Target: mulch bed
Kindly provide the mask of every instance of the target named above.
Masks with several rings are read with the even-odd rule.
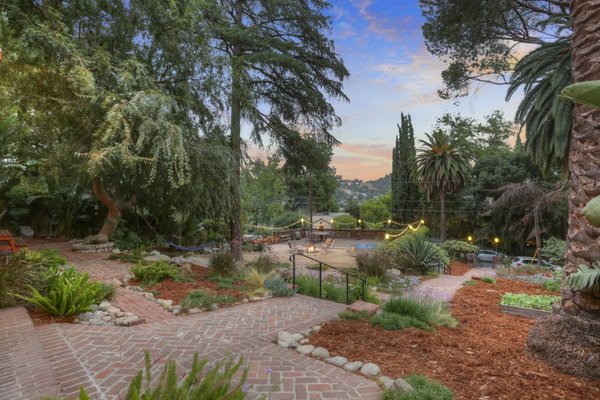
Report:
[[[36,326],[53,323],[73,323],[73,321],[76,317],[76,315],[71,316],[67,317],[59,317],[51,316],[38,309],[33,309],[27,308],[27,311],[32,321],[34,326]]]
[[[540,286],[524,282],[498,278],[496,286],[480,282],[476,285],[461,288],[453,299],[452,314],[461,324],[455,329],[444,328],[432,333],[412,329],[401,331],[386,331],[365,321],[333,321],[325,324],[317,335],[310,336],[311,345],[326,347],[332,354],[345,356],[349,359],[378,363],[384,375],[392,377],[421,374],[438,380],[453,390],[457,399],[489,400],[496,399],[600,399],[600,383],[573,377],[559,372],[526,352],[526,339],[533,320],[501,313],[499,304],[501,295],[507,292],[535,294],[557,294],[546,290]]]
[[[189,292],[199,289],[203,289],[221,295],[228,295],[236,299],[240,299],[247,296],[244,285],[245,281],[234,281],[231,289],[220,288],[216,282],[209,280],[210,272],[207,268],[199,266],[192,266],[191,273],[191,278],[195,280],[191,282],[177,282],[172,279],[166,279],[157,284],[153,285],[145,286],[145,290],[159,293],[157,297],[163,299],[173,300],[173,304],[180,304],[181,300],[186,297]],[[132,279],[128,282],[132,285],[139,285],[138,280]]]
[[[449,272],[450,275],[457,276],[462,276],[472,268],[472,264],[465,263],[458,261],[454,260],[453,259],[448,266]]]

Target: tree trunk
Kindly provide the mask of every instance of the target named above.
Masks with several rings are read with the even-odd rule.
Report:
[[[239,191],[241,176],[241,126],[242,90],[241,57],[243,50],[240,45],[234,45],[231,66],[232,70],[231,74],[232,78],[231,101],[231,147],[234,158],[234,174],[231,185],[231,208],[229,226],[230,224],[230,241],[233,255],[236,260],[242,260],[242,249],[241,205],[241,195]],[[235,5],[234,10],[234,22],[238,27],[242,27],[243,5],[243,0],[239,0]]]
[[[541,320],[530,330],[528,341],[528,349],[564,372],[600,381],[600,295],[589,292],[573,292],[567,288],[563,288],[560,304],[555,305],[553,317]],[[582,210],[589,200],[600,194],[600,111],[581,105],[576,105],[574,110],[569,155],[570,184],[569,203],[569,226],[567,236],[567,247],[565,276],[575,272],[580,264],[590,265],[600,258],[600,229],[591,227],[584,218]],[[579,82],[600,79],[600,0],[574,0],[571,4],[571,16],[574,32],[572,40],[573,64],[573,75],[575,82]]]
[[[445,188],[440,189],[440,241],[443,242],[446,240],[446,217],[445,196]]]
[[[313,218],[313,213],[312,192],[312,174],[310,170],[308,172],[308,200],[309,216],[309,220],[311,224],[311,228],[312,228]]]
[[[134,205],[136,201],[136,196],[133,194],[129,201],[125,202],[114,199],[105,189],[101,179],[98,177],[93,177],[93,192],[101,203],[108,208],[108,212],[107,217],[102,227],[96,236],[104,236],[108,239],[113,235],[117,228],[122,214],[122,211]]]
[[[542,245],[540,227],[540,222],[539,209],[537,204],[536,204],[533,212],[534,224],[535,235],[536,245],[536,252],[538,255],[538,265],[542,266],[542,259],[543,261],[542,253],[541,248],[542,250]]]

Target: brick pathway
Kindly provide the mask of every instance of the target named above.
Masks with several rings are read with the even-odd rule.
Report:
[[[487,268],[473,268],[461,276],[442,275],[436,278],[424,281],[419,286],[420,289],[429,289],[440,293],[450,299],[462,286],[464,282],[472,279],[472,277],[476,277],[480,278],[486,276],[490,276],[494,277],[496,273],[493,269]]]
[[[34,329],[25,310],[21,308],[0,310],[0,398],[8,400],[17,399],[38,399],[40,393],[73,397],[77,395],[80,386],[85,387],[93,399],[109,400],[123,398],[132,375],[143,368],[144,350],[149,351],[155,363],[153,371],[157,377],[166,359],[175,359],[181,373],[190,369],[194,351],[211,362],[242,355],[248,367],[249,398],[267,397],[272,400],[317,399],[378,399],[380,394],[376,382],[274,344],[278,331],[285,330],[296,332],[334,318],[346,306],[299,295],[289,298],[278,298],[182,317],[175,317],[161,309],[163,315],[152,308],[153,303],[122,288],[117,293],[113,301],[119,307],[143,316],[149,323],[129,328],[60,324],[43,325]],[[59,248],[78,269],[88,271],[93,279],[108,280],[114,278],[123,279],[129,268],[128,264],[106,260],[106,254],[76,254],[68,251],[68,245],[36,243],[33,248]],[[22,349],[13,355],[11,348]],[[34,375],[29,371],[35,366]],[[268,367],[273,373],[266,373]]]

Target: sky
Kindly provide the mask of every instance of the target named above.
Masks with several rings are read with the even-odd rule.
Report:
[[[513,118],[520,97],[515,96],[508,104],[505,100],[506,87],[493,85],[480,86],[471,96],[462,99],[459,105],[455,105],[453,100],[443,100],[437,96],[437,90],[443,88],[441,72],[446,68],[442,62],[427,51],[421,32],[421,26],[424,21],[417,0],[331,0],[333,23],[332,38],[341,57],[350,73],[350,78],[344,82],[344,91],[350,99],[349,103],[334,102],[336,111],[342,120],[342,126],[333,130],[333,134],[342,144],[334,150],[332,165],[343,178],[369,180],[381,177],[391,172],[392,152],[401,112],[411,114],[417,141],[433,128],[436,118],[447,112],[455,113],[481,120],[495,110],[502,110],[508,120]]]

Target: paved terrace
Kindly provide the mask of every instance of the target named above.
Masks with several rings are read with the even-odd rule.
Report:
[[[170,358],[176,360],[180,372],[189,370],[194,352],[212,362],[242,355],[249,368],[248,382],[251,386],[249,398],[269,395],[272,400],[297,399],[378,399],[379,391],[376,382],[273,344],[279,330],[299,331],[331,319],[344,309],[343,305],[298,295],[288,299],[279,298],[183,317],[175,317],[155,304],[120,288],[112,302],[125,311],[133,312],[147,320],[146,324],[127,328],[64,324],[52,324],[34,327],[23,307],[0,310],[0,391],[2,399],[38,399],[42,395],[56,395],[76,397],[80,386],[85,387],[93,399],[118,399],[123,397],[132,376],[143,367],[143,352],[148,349],[155,363],[154,373],[158,375],[163,363]],[[70,252],[66,243],[37,244],[34,248],[48,247],[57,248],[78,268],[90,272],[91,278],[100,280],[123,279],[126,275],[130,265],[106,259],[106,254],[78,254]],[[266,373],[268,367],[274,372]]]

